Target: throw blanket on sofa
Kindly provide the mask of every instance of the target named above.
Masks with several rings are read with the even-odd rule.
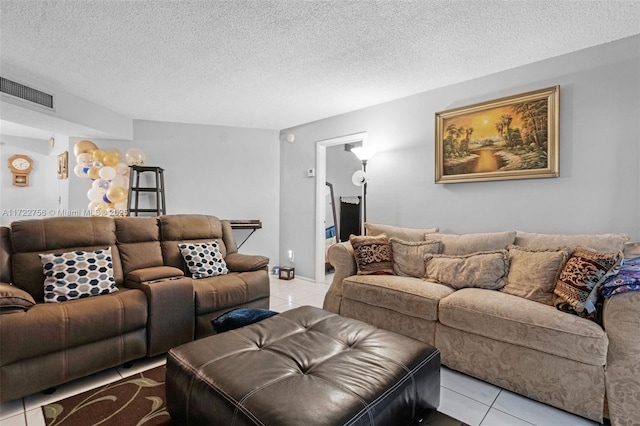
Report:
[[[618,272],[619,273],[607,279],[601,287],[601,293],[605,298],[609,298],[615,295],[631,291],[640,291],[640,257],[635,257],[637,258],[625,259]]]

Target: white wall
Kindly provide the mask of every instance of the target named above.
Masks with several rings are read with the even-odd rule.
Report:
[[[146,153],[147,165],[163,167],[165,175],[167,214],[189,213],[208,214],[224,219],[260,219],[264,227],[255,232],[240,249],[241,253],[266,255],[271,259],[270,265],[278,265],[279,207],[279,171],[278,132],[274,130],[251,129],[230,127],[143,121],[135,120],[134,125],[134,139],[130,147],[140,148]],[[238,244],[248,235],[248,231],[237,230],[235,234]]]
[[[353,112],[284,130],[281,134],[292,133],[297,137],[294,144],[281,144],[281,201],[280,228],[281,254],[288,249],[296,250],[297,275],[312,277],[314,272],[315,189],[313,179],[304,178],[303,170],[315,166],[316,141],[366,131],[369,143],[380,151],[368,162],[368,221],[414,227],[439,226],[443,232],[475,232],[514,229],[541,232],[592,233],[603,232],[625,232],[640,240],[640,178],[638,168],[640,147],[640,35],[618,41]],[[448,184],[434,184],[434,166],[435,112],[556,85],[560,86],[560,178]]]
[[[139,148],[146,153],[146,165],[165,168],[167,214],[194,213],[214,215],[222,219],[260,219],[264,227],[255,232],[239,250],[244,253],[270,256],[272,266],[278,264],[279,206],[279,172],[278,131],[268,130],[144,121],[134,121],[134,140],[90,139],[102,150],[117,148],[124,155],[129,148]],[[59,209],[58,196],[61,196],[61,207],[73,212],[85,212],[89,203],[86,193],[91,187],[91,180],[78,178],[73,172],[76,161],[73,151],[76,142],[82,138],[56,137],[56,147],[51,151],[46,141],[3,136],[0,145],[0,159],[6,166],[8,157],[16,153],[28,154],[35,160],[34,170],[31,174],[31,186],[26,188],[11,187],[10,170],[5,166],[0,169],[1,209],[34,208]],[[57,181],[57,153],[69,150],[69,180]],[[250,231],[238,230],[234,234],[239,245]],[[1,216],[3,226],[20,218]]]
[[[54,148],[49,147],[48,140],[44,140],[6,135],[0,135],[0,225],[8,226],[12,221],[64,215],[68,206],[68,191],[69,179],[57,179],[58,163],[58,154],[68,150],[69,142],[68,137],[56,135]],[[8,167],[8,159],[15,154],[25,154],[33,159],[33,169],[29,176],[29,186],[23,187],[12,186],[12,174]]]
[[[213,215],[222,219],[260,219],[264,227],[255,232],[239,250],[243,253],[269,256],[271,265],[278,265],[279,205],[278,180],[279,175],[278,132],[274,130],[266,130],[139,120],[134,120],[134,138],[130,141],[106,139],[90,139],[101,149],[117,148],[125,155],[129,148],[139,148],[146,154],[146,166],[157,166],[164,169],[165,192],[167,214],[195,213]],[[72,176],[70,202],[72,208],[85,209],[89,202],[86,195],[92,181]],[[140,208],[155,207],[155,195],[140,193]],[[151,186],[155,183],[152,174],[142,173],[141,186]],[[250,231],[236,230],[234,234],[239,245]],[[72,149],[78,138],[71,138]],[[71,162],[75,165],[75,157]]]

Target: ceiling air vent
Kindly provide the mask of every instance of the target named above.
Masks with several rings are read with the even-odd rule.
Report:
[[[21,84],[2,77],[0,77],[0,92],[49,108],[53,109],[53,96],[43,92]]]

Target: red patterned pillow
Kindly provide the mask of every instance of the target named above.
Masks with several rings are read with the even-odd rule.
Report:
[[[381,234],[374,236],[362,236],[350,235],[350,242],[354,250],[355,258],[357,266],[357,275],[394,275],[391,249],[389,240],[386,234]]]
[[[599,288],[606,279],[617,272],[623,258],[622,252],[614,253],[601,253],[578,246],[573,252],[563,269],[556,284],[554,293],[562,298],[567,302],[578,312],[585,310],[590,313],[596,310],[596,304],[599,294]]]

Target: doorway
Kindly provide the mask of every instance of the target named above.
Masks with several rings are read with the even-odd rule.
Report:
[[[326,249],[325,245],[326,219],[326,190],[327,172],[326,168],[327,152],[327,148],[333,146],[358,143],[362,143],[363,147],[367,142],[367,131],[353,134],[324,140],[317,141],[316,146],[316,219],[315,234],[316,238],[315,261],[315,282],[325,282],[325,255]]]

